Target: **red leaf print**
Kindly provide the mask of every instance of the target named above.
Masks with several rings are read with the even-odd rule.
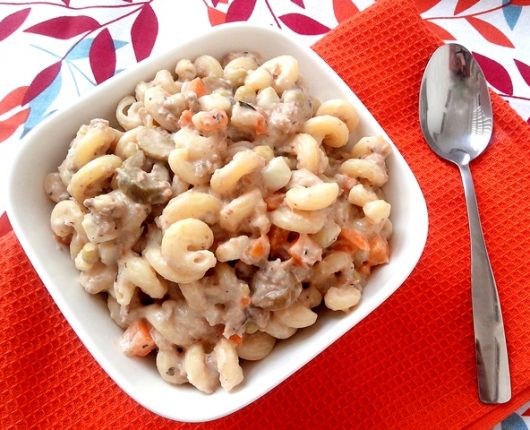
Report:
[[[13,13],[9,15],[0,21],[0,42],[8,37],[13,33],[23,24],[30,12],[31,8],[26,8]]]
[[[439,37],[444,40],[456,40],[454,36],[450,34],[447,30],[431,21],[424,21],[424,22],[431,32],[432,32]]]
[[[131,39],[135,55],[137,61],[141,61],[150,55],[158,34],[158,20],[154,11],[150,5],[146,4],[138,15],[131,29]]]
[[[212,5],[214,8],[218,5],[219,1],[220,0],[212,0]]]
[[[0,217],[0,237],[8,233],[12,230],[12,228],[6,213],[4,212]]]
[[[475,58],[481,67],[488,82],[499,91],[507,95],[513,95],[513,85],[509,74],[503,66],[494,60],[490,58],[477,53],[473,52]]]
[[[64,3],[68,8],[70,4],[70,0],[62,0],[63,4]]]
[[[0,115],[1,115],[22,104],[23,99],[28,88],[27,86],[23,86],[16,88],[6,95],[0,102]]]
[[[526,6],[530,5],[530,0],[512,0],[510,4],[510,5],[519,6]]]
[[[33,80],[30,85],[23,99],[22,106],[28,103],[36,97],[50,85],[53,81],[60,71],[61,67],[61,60],[40,71]]]
[[[522,413],[522,416],[530,416],[530,407],[529,409]],[[528,121],[530,125],[530,118],[528,118]]]
[[[455,15],[457,15],[466,10],[470,8],[479,2],[481,0],[458,0],[458,1],[455,7],[454,14]]]
[[[307,16],[300,14],[294,13],[293,13],[280,16],[279,19],[292,30],[299,34],[304,35],[316,35],[323,34],[329,31],[329,27],[326,26]]]
[[[291,0],[291,2],[299,6],[300,7],[305,9],[304,1],[302,0]]]
[[[92,44],[89,53],[89,60],[92,71],[97,84],[101,83],[114,75],[116,63],[116,56],[114,44],[112,38],[108,29],[104,29],[97,35]]]
[[[226,19],[226,14],[218,10],[211,7],[208,7],[208,17],[211,25],[214,26],[224,23],[225,23]]]
[[[515,64],[521,75],[526,83],[530,86],[530,66],[516,59],[514,59]]]
[[[498,29],[493,25],[487,22],[471,16],[465,18],[485,39],[492,43],[502,46],[509,47],[513,48],[514,46],[510,40]]]
[[[440,0],[417,0],[415,1],[417,9],[419,13],[422,13],[430,9],[440,2]]]
[[[344,21],[359,11],[358,7],[354,4],[352,0],[333,0],[333,8],[336,19],[340,23]]]
[[[3,121],[0,121],[0,142],[4,141],[8,138],[16,131],[19,126],[25,122],[29,114],[30,109],[28,108],[18,112],[12,116]]]
[[[86,32],[97,29],[100,25],[94,18],[88,16],[81,15],[77,16],[62,16],[45,21],[23,30],[26,32],[44,35],[58,39],[66,40]]]
[[[226,16],[226,22],[247,21],[251,16],[255,6],[256,0],[234,0],[228,8]]]

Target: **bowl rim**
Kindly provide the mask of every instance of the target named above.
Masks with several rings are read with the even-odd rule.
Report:
[[[239,404],[226,408],[222,411],[203,411],[205,416],[195,417],[159,408],[155,401],[148,404],[137,395],[136,388],[131,385],[128,380],[118,379],[113,371],[115,365],[109,362],[100,349],[94,342],[69,306],[68,300],[53,288],[54,282],[38,255],[31,239],[31,228],[23,225],[17,215],[18,209],[16,200],[17,194],[15,184],[17,180],[17,167],[22,163],[28,149],[32,147],[32,142],[48,125],[58,121],[64,116],[68,116],[69,109],[101,98],[107,90],[118,86],[130,76],[142,74],[145,76],[150,74],[150,69],[163,58],[178,55],[178,51],[193,46],[199,46],[202,40],[222,36],[233,31],[256,31],[275,35],[304,53],[309,60],[316,63],[334,77],[342,91],[357,96],[328,64],[310,48],[300,44],[283,31],[273,28],[244,23],[229,23],[195,34],[191,37],[176,44],[170,49],[165,50],[129,68],[92,89],[81,97],[64,105],[39,124],[26,135],[16,150],[8,172],[6,208],[14,231],[25,252],[38,275],[61,312],[80,340],[104,371],[118,386],[143,407],[159,415],[173,420],[189,422],[203,422],[221,418],[247,406],[283,382],[345,334],[388,299],[400,287],[417,265],[425,246],[428,233],[428,213],[424,196],[414,174],[391,139],[384,132],[384,137],[391,142],[396,154],[400,157],[410,171],[414,185],[418,189],[417,202],[420,222],[415,227],[416,233],[416,245],[413,253],[409,256],[410,266],[396,279],[394,287],[383,297],[381,301],[356,322],[337,336],[333,335],[320,349],[307,359],[302,359],[299,366],[277,382],[266,388],[258,390]],[[359,99],[360,104],[373,116]],[[381,125],[374,119],[375,123],[382,129]]]

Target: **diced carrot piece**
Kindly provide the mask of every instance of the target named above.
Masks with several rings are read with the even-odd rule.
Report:
[[[198,98],[202,97],[208,93],[208,89],[204,83],[201,78],[196,78],[189,82],[187,89],[187,90],[195,92]]]
[[[266,133],[267,131],[267,124],[265,119],[263,116],[259,116],[257,121],[256,128],[256,135],[262,135]]]
[[[241,345],[243,340],[242,336],[236,334],[229,336],[229,340],[236,345]]]
[[[192,122],[192,118],[194,113],[190,110],[184,110],[181,114],[181,115],[179,119],[179,127],[181,128],[185,127],[190,126]]]
[[[335,251],[337,251],[351,253],[355,252],[357,248],[353,246],[351,242],[348,241],[339,235],[338,239],[332,244],[331,248]]]
[[[282,203],[284,199],[285,195],[285,193],[275,193],[266,197],[264,200],[267,206],[267,211],[272,211],[278,208]]]
[[[254,241],[250,248],[248,252],[251,257],[260,258],[264,257],[268,254],[270,249],[269,240],[267,236],[263,235],[258,239],[254,240]]]
[[[365,235],[356,229],[342,228],[341,232],[338,239],[343,239],[351,244],[355,249],[359,249],[367,252],[370,248],[370,244],[368,240]]]
[[[373,265],[383,264],[389,262],[389,246],[387,240],[378,234],[370,240],[370,249],[368,259],[369,262]]]
[[[352,245],[344,240],[339,239],[330,247],[335,251],[351,253],[354,252]]]
[[[145,320],[140,319],[133,322],[124,332],[120,340],[120,345],[124,353],[130,356],[138,356],[143,357],[149,354],[156,346],[156,345],[149,331],[149,325]]]
[[[251,300],[249,296],[242,296],[240,300],[240,304],[242,308],[248,307],[251,303]]]

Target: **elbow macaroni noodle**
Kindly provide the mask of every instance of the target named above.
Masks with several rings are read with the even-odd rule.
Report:
[[[117,104],[116,117],[120,130],[111,127],[105,119],[95,119],[79,129],[61,166],[44,180],[45,191],[55,205],[50,216],[51,229],[58,242],[68,246],[83,288],[91,294],[105,294],[110,316],[124,331],[120,344],[125,354],[140,356],[156,353],[156,366],[162,378],[171,385],[188,383],[207,394],[220,387],[230,392],[245,379],[241,362],[264,359],[278,342],[315,323],[323,307],[348,313],[362,300],[362,290],[373,268],[389,260],[390,207],[381,188],[388,180],[386,160],[392,149],[382,136],[366,136],[353,143],[350,134],[359,130],[359,116],[353,104],[340,98],[319,102],[303,87],[297,59],[285,54],[263,62],[256,53],[232,52],[220,60],[209,55],[179,59],[173,72],[161,69],[151,81],[141,82]]]

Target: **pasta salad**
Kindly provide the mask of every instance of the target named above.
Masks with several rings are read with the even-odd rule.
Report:
[[[55,205],[50,216],[51,228],[58,241],[69,247],[71,257],[80,273],[79,282],[88,293],[104,295],[112,319],[124,330],[119,344],[127,355],[141,357],[156,353],[156,366],[163,380],[173,384],[189,383],[207,394],[221,385],[228,392],[244,380],[241,360],[261,360],[271,352],[277,341],[315,323],[323,306],[335,311],[350,311],[359,303],[364,285],[374,267],[389,262],[390,207],[381,189],[389,179],[385,160],[392,150],[382,136],[367,136],[351,143],[350,134],[359,128],[359,117],[352,103],[338,98],[320,102],[306,91],[295,57],[283,55],[263,61],[257,53],[231,51],[220,60],[208,55],[178,60],[174,71],[160,70],[151,81],[137,83],[135,94],[124,97],[116,108],[116,128],[107,119],[95,119],[81,126],[58,170],[45,177],[44,189]]]

